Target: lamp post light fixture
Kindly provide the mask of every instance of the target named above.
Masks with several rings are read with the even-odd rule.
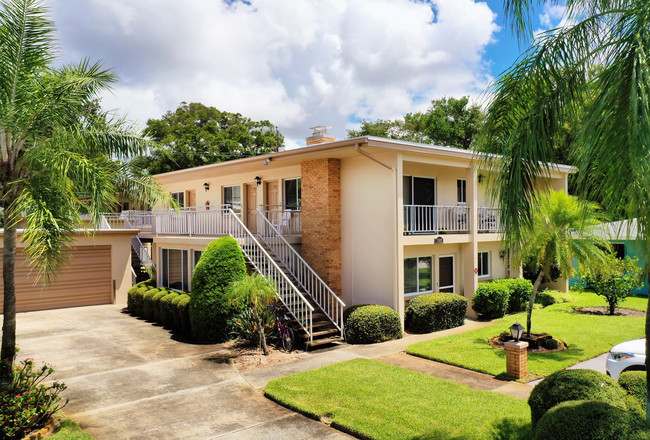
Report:
[[[512,338],[516,340],[517,341],[519,341],[523,333],[524,329],[522,325],[517,322],[514,324],[509,328]]]
[[[206,192],[209,191],[210,187],[210,184],[207,182],[203,184],[204,189]]]
[[[261,185],[262,181],[261,177],[257,176],[253,179],[256,181],[257,186],[260,186]]]

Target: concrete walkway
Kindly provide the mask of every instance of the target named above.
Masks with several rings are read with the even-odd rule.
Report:
[[[169,331],[120,312],[122,307],[110,305],[17,314],[19,359],[34,358],[37,362],[46,361],[55,368],[54,378],[63,381],[68,388],[63,395],[71,401],[63,411],[99,440],[108,439],[281,439],[345,439],[350,437],[321,423],[299,415],[264,398],[261,391],[250,386],[232,366],[218,361],[222,345],[194,345],[173,340]]]

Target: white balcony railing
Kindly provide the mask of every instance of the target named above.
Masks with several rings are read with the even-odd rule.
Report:
[[[478,233],[497,233],[501,231],[500,222],[500,209],[493,207],[478,207]]]
[[[404,205],[404,233],[409,234],[437,234],[441,232],[460,233],[467,233],[470,229],[470,208],[466,206],[417,205]]]
[[[260,205],[258,210],[271,224],[281,234],[285,236],[290,235],[302,235],[301,211],[299,206],[291,205]]]

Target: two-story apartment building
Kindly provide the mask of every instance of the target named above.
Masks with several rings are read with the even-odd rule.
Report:
[[[245,252],[256,250],[259,263],[266,267],[277,264],[276,272],[267,274],[284,285],[279,290],[292,290],[291,283],[301,292],[286,298],[286,302],[311,303],[312,314],[322,312],[340,329],[343,306],[371,303],[388,305],[404,316],[405,303],[413,296],[429,292],[452,292],[471,298],[479,282],[519,274],[519,268],[509,268],[499,232],[499,214],[486,189],[485,174],[472,151],[370,137],[334,141],[326,133],[318,132],[307,140],[307,147],[156,175],[157,179],[184,208],[179,212],[161,210],[150,213],[128,213],[134,226],[141,229],[140,239],[150,243],[151,256],[157,268],[158,281],[162,286],[190,289],[193,268],[205,246],[218,235],[232,235],[239,240]],[[572,167],[556,165],[546,183],[555,190],[567,190],[567,179]],[[311,307],[295,305],[298,315]],[[298,322],[307,321],[306,314],[298,318]],[[275,263],[262,263],[269,256]]]

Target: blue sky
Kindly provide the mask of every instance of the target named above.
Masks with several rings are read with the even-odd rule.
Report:
[[[410,112],[426,110],[430,101],[445,96],[459,97],[467,95],[479,101],[490,83],[518,57],[520,50],[508,27],[504,25],[501,1],[445,0],[233,0],[219,2],[211,0],[44,0],[49,7],[58,29],[62,54],[61,63],[70,63],[86,58],[101,61],[119,76],[112,92],[102,96],[102,105],[142,127],[148,118],[160,118],[166,111],[172,111],[182,102],[201,102],[226,111],[237,112],[256,120],[270,120],[286,136],[288,147],[302,146],[311,126],[328,125],[332,134],[340,139],[362,119],[395,118]],[[547,29],[560,22],[562,8],[554,7],[536,11],[534,29]]]

